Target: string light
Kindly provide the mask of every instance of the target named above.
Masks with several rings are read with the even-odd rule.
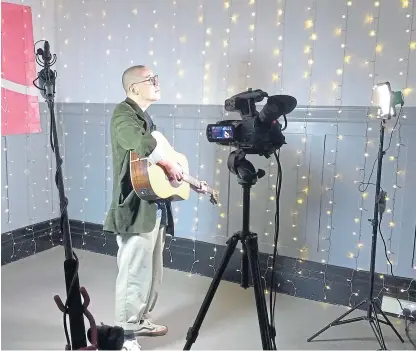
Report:
[[[276,35],[278,39],[276,43],[276,47],[273,51],[273,55],[277,56],[277,73],[272,75],[272,79],[275,92],[279,83],[280,87],[280,91],[284,92],[283,83],[283,65],[285,37],[286,0],[280,2],[280,6],[277,8],[276,15],[276,26],[277,28]],[[263,232],[266,237],[267,235],[266,244],[270,245],[270,241],[273,242],[274,234],[274,223],[271,219],[271,214],[274,218],[276,207],[276,201],[275,196],[269,196],[269,200],[266,207],[266,216],[270,218],[270,220],[265,221]],[[276,190],[275,178],[277,175],[277,166],[272,158],[268,163],[268,177],[267,181],[268,185],[268,194],[274,194]],[[269,291],[266,278],[270,270],[273,275],[273,255],[269,254],[266,263],[266,268],[262,276],[266,290],[267,294]],[[270,247],[273,250],[274,243]],[[274,287],[270,287],[272,290]]]
[[[48,221],[49,227],[43,232],[48,234],[51,244],[54,245],[53,236],[54,229],[52,219],[55,213],[52,198],[50,177],[48,175],[52,169],[48,163],[48,159],[43,161],[47,167],[43,168],[42,160],[37,158],[39,153],[34,153],[34,147],[37,147],[38,136],[34,139],[33,133],[38,131],[39,126],[27,117],[25,120],[27,131],[25,137],[26,151],[26,164],[22,172],[25,178],[26,184],[26,190],[25,195],[18,196],[27,196],[27,216],[20,216],[17,222],[12,221],[13,216],[12,211],[13,203],[10,199],[10,194],[17,191],[10,189],[10,185],[9,180],[17,174],[14,168],[14,160],[9,157],[8,141],[9,137],[7,119],[3,121],[3,127],[5,132],[4,139],[3,156],[5,160],[4,185],[2,197],[6,204],[4,209],[3,216],[7,218],[6,223],[9,232],[2,234],[9,237],[6,241],[11,241],[12,252],[10,257],[3,257],[6,261],[20,258],[22,253],[26,256],[37,253],[37,243],[35,234],[34,225],[40,222]],[[23,28],[31,28],[32,15],[35,18],[44,18],[47,10],[43,0],[37,8],[28,9],[27,6],[21,9],[25,13],[22,18],[24,22],[29,18],[30,23],[23,22]],[[21,229],[25,232],[23,237],[31,239],[17,243],[15,236],[16,226],[22,226],[22,224],[26,226]],[[40,104],[39,105],[41,116],[43,119],[42,112],[48,120],[48,111],[41,102],[42,98],[38,95]],[[44,39],[45,29],[44,25],[34,28],[34,32]],[[29,85],[36,76],[36,71],[31,70],[28,74],[27,79]],[[4,95],[2,103],[2,111],[8,111],[7,99]],[[39,187],[44,195],[44,204],[36,195]],[[27,36],[21,38],[25,43],[22,47],[30,47],[32,40],[27,41]],[[25,107],[25,114],[28,114],[32,103],[28,101]],[[49,136],[49,120],[47,131],[43,131],[45,136]],[[52,150],[48,149],[45,154],[47,159]],[[7,53],[3,52],[3,58],[7,61]],[[26,12],[33,11],[30,15]],[[43,145],[48,146],[48,141]],[[40,167],[34,167],[37,163]],[[30,240],[30,246],[26,245]],[[41,173],[42,178],[38,178]],[[41,170],[40,173],[34,172]],[[44,185],[46,182],[46,190]]]
[[[206,27],[205,16],[205,9],[203,5],[201,0],[200,0],[199,13],[198,18],[202,18],[202,25],[204,29],[203,34],[203,38],[205,43],[205,47],[202,53],[202,60],[205,72],[202,76],[202,84],[203,88],[202,95],[202,99],[203,103],[207,103],[207,99],[205,96],[206,91],[204,82],[209,75],[209,65],[206,65],[206,54],[209,48],[210,44],[209,37],[211,33],[211,29]],[[196,256],[196,241],[197,237],[199,220],[198,216],[200,204],[200,200],[202,200],[202,196],[198,194],[195,207],[194,208],[194,222],[192,227],[193,237],[193,262],[189,274],[190,276],[196,263],[200,263]],[[202,133],[197,129],[197,141],[195,149],[197,150],[196,159],[197,157],[197,166],[196,178],[199,179],[200,172],[200,168],[204,166],[200,164],[200,138]],[[200,116],[200,106],[197,110],[197,120],[202,122]]]
[[[108,104],[109,90],[109,86],[107,80],[103,76],[103,81],[102,86],[105,86],[105,91],[103,111],[103,119],[100,124],[101,124],[102,128],[100,128],[101,134],[100,134],[103,138],[105,146],[104,167],[104,215],[102,223],[104,225],[107,214],[107,210],[110,206],[112,191],[111,187],[109,187],[109,180],[111,180],[110,174],[111,170],[110,166],[109,157],[112,151],[109,140],[107,130],[108,127],[107,120],[111,115],[107,105]],[[109,12],[106,7],[102,11],[102,16],[103,20],[102,24],[104,28],[107,24],[106,21],[108,18],[107,13]],[[100,234],[104,241],[102,246],[107,246],[107,237],[106,233],[103,229]],[[113,35],[110,33],[107,38],[111,43],[113,40]],[[107,71],[109,68],[108,66],[110,61],[106,58]],[[90,154],[90,156],[94,156]]]
[[[249,0],[248,12],[252,14],[249,21],[248,31],[248,35],[247,37],[249,40],[247,58],[246,70],[246,74],[244,79],[245,85],[244,89],[247,90],[249,89],[250,83],[252,81],[251,76],[251,72],[253,53],[256,42],[257,23],[258,3],[254,0]],[[243,207],[242,199],[243,195],[243,189],[241,189],[239,202],[238,205],[239,207]],[[250,194],[253,199],[256,195],[255,191],[251,190]],[[242,260],[240,261],[241,265],[240,270],[236,270],[242,275]],[[244,254],[244,248],[242,248],[240,253]],[[252,224],[250,224],[249,230],[252,230]]]
[[[224,161],[228,151],[232,151],[230,147],[221,146],[216,144],[215,156],[214,179],[214,188],[218,190],[220,198],[217,205],[219,214],[216,229],[217,234],[213,238],[214,240],[213,255],[209,257],[212,261],[209,266],[213,269],[213,275],[215,274],[216,268],[217,242],[220,241],[225,243],[227,239],[228,229],[229,223],[228,218],[229,206],[228,199],[225,207],[222,199],[229,198],[230,186],[230,175],[228,175],[228,182],[220,183],[220,176],[228,171],[226,162]],[[232,19],[232,1],[224,1],[224,10],[226,18],[227,18],[226,27],[223,34],[226,38],[222,39],[223,55],[226,58],[223,81],[224,93],[223,100],[229,98],[229,93],[232,91],[228,81],[230,64],[230,57],[229,53],[230,49],[230,38]],[[224,120],[225,116],[228,116],[228,112],[225,111],[224,105],[221,105],[221,120]]]
[[[172,49],[172,53],[174,61],[175,69],[178,69],[178,76],[183,76],[183,70],[180,70],[180,61],[178,58],[178,53],[176,49],[177,39],[176,23],[177,17],[176,10],[177,12],[176,0],[172,0],[172,7],[173,21],[172,30],[174,41],[174,46]],[[176,122],[176,111],[177,105],[175,103],[169,116],[171,118],[172,124],[171,128],[172,134],[172,146],[175,150],[176,146],[176,135],[175,130],[180,127]],[[169,252],[169,256],[170,262],[173,262],[173,255],[171,249],[171,244],[177,240],[174,236],[169,236],[166,240],[165,249]],[[174,222],[175,226],[178,222],[178,218],[179,208],[178,204],[174,203],[173,202],[172,206]],[[177,91],[177,78],[175,75],[172,79],[172,85],[174,89],[173,91]],[[150,41],[153,41],[153,37],[150,37]]]
[[[364,205],[365,200],[368,199],[368,194],[364,192],[365,193],[360,194],[360,198],[358,207],[359,215],[353,219],[358,225],[358,236],[355,231],[352,235],[357,236],[355,251],[353,258],[355,261],[355,270],[352,271],[350,279],[347,279],[350,287],[349,306],[354,305],[352,300],[354,296],[358,296],[359,291],[354,291],[353,285],[355,273],[359,271],[358,263],[362,246],[359,245],[362,239],[362,226],[366,224],[363,220],[364,210],[366,211],[366,207]],[[379,24],[380,6],[375,3],[376,15],[366,15],[365,23],[375,28],[373,37],[374,39],[374,55],[372,60],[367,60],[366,63],[368,65],[372,62],[372,72],[368,75],[372,82],[372,87],[375,84],[377,55],[380,51],[380,43],[378,42]],[[369,126],[370,121],[373,116],[368,107],[366,114],[367,116],[366,121],[364,155],[364,166],[358,169],[362,172],[362,183],[366,182],[367,177],[367,160],[370,156],[368,151],[371,145],[369,141],[369,132],[372,130]],[[370,101],[373,101],[372,96]]]
[[[5,160],[5,189],[4,193],[6,194],[6,202],[7,204],[3,215],[7,216],[8,231],[6,235],[8,235],[12,241],[12,253],[10,259],[13,260],[15,259],[16,249],[16,244],[14,236],[14,232],[12,224],[12,215],[10,210],[11,206],[10,199],[9,178],[12,177],[11,168],[11,163],[13,163],[13,160],[9,160],[7,156],[8,152],[8,138],[4,138],[4,143],[5,147],[3,149],[3,156]],[[7,132],[7,120],[5,127]]]
[[[232,6],[232,1],[223,1],[223,10],[227,15],[228,21],[227,28],[221,29],[210,23],[211,27],[207,24],[204,8],[200,6],[198,14],[191,19],[203,28],[204,37],[201,52],[203,63],[203,83],[202,100],[198,103],[211,104],[215,96],[209,86],[214,86],[213,75],[209,74],[215,71],[211,65],[216,58],[223,55],[228,64],[224,66],[225,74],[220,76],[225,85],[223,97],[227,98],[238,90],[234,81],[229,80],[230,52],[230,31],[235,30],[247,30],[247,36],[243,39],[249,41],[245,83],[247,88],[254,78],[253,63],[257,54],[254,50],[255,46],[259,2],[247,0],[247,8],[243,11],[249,10],[249,22],[242,23],[243,15],[236,13],[238,9]],[[315,0],[309,11],[305,23],[305,30],[308,34],[308,42],[305,48],[305,63],[308,68],[305,78],[309,80],[309,95],[306,112],[303,121],[303,129],[299,136],[299,153],[296,154],[298,167],[296,169],[296,196],[290,195],[290,200],[294,209],[292,217],[292,234],[290,247],[292,248],[292,238],[301,255],[307,256],[306,237],[306,228],[301,227],[300,215],[308,216],[307,210],[310,175],[306,169],[307,156],[306,152],[310,146],[307,129],[309,114],[313,109],[316,91],[314,84],[312,73],[315,63],[315,41],[320,40],[320,34],[315,32],[316,9]],[[334,90],[336,105],[340,105],[339,112],[334,115],[336,132],[337,137],[333,145],[326,150],[329,154],[324,157],[330,157],[326,178],[331,173],[330,179],[325,182],[326,186],[322,192],[328,201],[328,205],[325,203],[321,210],[324,219],[323,232],[319,233],[318,243],[320,259],[325,266],[325,272],[331,257],[331,233],[336,229],[332,222],[335,207],[334,192],[338,181],[342,181],[342,175],[337,173],[337,164],[338,144],[343,138],[338,129],[338,119],[341,112],[343,89],[344,67],[352,62],[350,54],[347,50],[346,41],[348,14],[348,7],[354,6],[357,2],[346,1],[346,13],[343,18],[346,27],[341,26],[334,32],[341,38],[341,47],[344,51],[343,60],[331,74],[342,84],[335,83]],[[180,33],[175,29],[177,21],[176,14],[177,8],[176,1],[172,1],[173,17],[172,55],[176,73],[170,78],[174,87],[172,96],[176,98],[176,103],[182,103],[188,94],[178,82],[185,76],[189,74],[189,68],[182,66],[179,46],[184,46],[189,40],[189,33]],[[285,30],[286,1],[282,0],[278,2],[276,21],[278,32],[272,53],[276,59],[276,66],[270,73],[270,78],[275,91],[284,92],[283,73],[283,66]],[[223,194],[218,208],[218,220],[216,237],[221,237],[221,240],[215,240],[210,265],[215,273],[215,262],[218,243],[228,235],[229,229],[228,215],[233,204],[229,205],[226,195],[227,191],[219,192]],[[367,222],[362,216],[365,206],[365,200],[370,198],[366,192],[360,195],[359,213],[352,217],[356,227],[354,231],[357,241],[353,247],[348,248],[347,256],[356,260],[356,270],[358,270],[358,258],[360,250],[368,249],[369,245],[361,238],[361,225]],[[154,66],[161,66],[157,42],[162,23],[156,22],[159,12],[147,11],[152,24],[149,28],[149,48],[145,52],[146,56]],[[226,177],[220,182],[220,176],[226,172],[226,158],[231,148],[216,145],[216,160],[214,188],[227,187]],[[370,35],[370,40],[376,40],[375,51],[376,55],[383,50],[383,46],[378,41],[378,13],[368,22],[363,34]],[[273,194],[274,190],[273,177],[276,173],[275,164],[272,160],[268,166],[268,182],[269,190],[267,208],[267,216],[274,213],[273,208],[275,200]],[[109,172],[111,163],[109,140],[109,135],[104,134],[105,143],[108,150],[104,161],[105,165],[105,205],[110,197],[108,193],[111,189]],[[195,242],[198,232],[198,217],[201,212],[198,205],[202,199],[198,196],[194,220],[192,227],[194,246],[193,263],[189,273],[194,273],[198,255],[195,251]],[[103,16],[99,24],[106,29],[111,18],[109,9],[105,8],[83,17],[82,21],[87,25],[92,17]],[[175,137],[178,129],[183,128],[178,121],[178,105],[171,106],[172,130],[172,144],[175,148]],[[113,33],[105,33],[108,46],[104,48],[105,58],[111,58],[114,52],[114,47],[110,45],[118,41],[118,37]],[[83,170],[83,177],[88,177],[88,170],[87,166],[93,155],[88,154],[88,148],[84,141]],[[395,152],[391,164],[397,163],[396,172],[397,176],[394,189],[400,189],[402,171],[398,168],[399,154]],[[371,130],[367,123],[364,171],[366,167],[366,158],[372,158],[370,139],[368,140]],[[273,229],[273,221],[266,220],[264,233],[269,238],[263,237],[266,243],[272,237]],[[175,223],[189,215],[182,212],[183,217],[179,216],[181,203],[173,203]],[[93,114],[84,110],[83,115],[83,131],[88,132],[90,125],[88,119]],[[399,225],[394,216],[395,209],[392,205],[386,212],[390,214],[389,220],[393,223],[397,222],[396,227],[390,227],[390,234]],[[89,217],[87,200],[84,195],[83,206],[84,227],[83,240],[85,233],[85,220]],[[141,8],[128,10],[133,22],[141,14]],[[329,294],[331,286],[324,276],[324,293]],[[296,275],[307,275],[307,270],[294,267]],[[82,191],[85,196],[90,183],[84,178]],[[376,75],[375,68],[375,60],[367,62],[374,65],[369,77],[374,79]],[[81,84],[83,93],[86,99],[91,98],[85,85]],[[269,273],[271,262],[269,257],[263,278]],[[222,47],[221,53],[214,53],[214,46],[219,43]],[[165,248],[170,252],[170,244],[177,239],[170,237]],[[72,43],[70,37],[63,46],[66,51]],[[107,112],[108,102],[105,98],[104,105],[104,115],[108,116]],[[405,83],[406,93],[410,94],[412,88]],[[86,71],[83,61],[80,65],[83,76]],[[411,39],[408,46],[409,52],[414,49]],[[359,293],[353,290],[351,279],[351,289],[352,297]],[[297,290],[292,279],[286,282],[293,284],[295,295]],[[199,119],[202,113],[198,110],[194,117]],[[222,119],[226,119],[227,114],[223,107]],[[109,96],[109,88],[105,85],[105,95]],[[126,31],[130,31],[133,26],[127,23]],[[108,127],[106,117],[103,122],[104,129]],[[52,172],[49,180],[54,187]],[[198,144],[202,135],[198,129]],[[88,108],[88,99],[82,106]],[[202,171],[199,166],[197,172],[198,177]],[[380,4],[373,7],[379,12]],[[395,193],[390,195],[394,204]],[[34,219],[35,211],[29,216]],[[64,114],[62,104],[60,113]],[[82,83],[87,78],[82,76]],[[66,127],[62,125],[64,133]],[[302,259],[296,261],[301,264]],[[407,62],[405,59],[398,62]],[[88,140],[89,134],[84,139]],[[410,71],[407,66],[406,72]],[[222,35],[218,35],[220,30]],[[199,127],[203,126],[202,122]]]
[[[390,220],[388,224],[389,226],[389,236],[387,240],[388,244],[388,258],[390,262],[394,262],[397,267],[399,258],[394,256],[396,256],[392,248],[393,242],[393,235],[395,227],[395,216],[396,198],[397,192],[401,187],[397,185],[403,177],[399,177],[400,173],[399,165],[400,159],[401,149],[405,146],[402,141],[401,132],[401,120],[402,116],[401,115],[395,118],[397,118],[396,124],[398,124],[398,128],[394,126],[390,134],[397,132],[397,139],[395,151],[396,155],[392,157],[395,162],[395,168],[393,184],[392,204],[389,210]],[[409,28],[408,32],[409,34],[408,41],[409,39],[409,45],[407,45],[407,56],[404,80],[404,90],[409,88],[408,84],[410,65],[411,45],[413,32],[413,18],[416,5],[416,1],[413,1],[412,8],[412,13],[405,16],[407,20]],[[403,8],[408,8],[408,3],[402,2]],[[386,270],[390,273],[390,268],[388,264]],[[389,147],[392,139],[390,139],[388,146]],[[398,246],[397,250],[399,250]]]
[[[312,33],[309,37],[310,42],[306,45],[310,50],[306,50],[308,70],[306,72],[305,77],[309,79],[308,98],[308,103],[304,115],[302,133],[300,136],[300,144],[302,147],[297,150],[296,155],[297,159],[296,176],[296,192],[294,200],[294,210],[292,213],[292,238],[299,243],[298,249],[303,257],[307,257],[307,251],[306,226],[300,227],[299,224],[299,213],[301,212],[305,214],[307,221],[307,205],[309,182],[309,177],[303,177],[306,172],[305,166],[306,164],[306,157],[308,134],[308,120],[312,114],[310,111],[311,106],[315,103],[314,96],[317,87],[313,84],[312,72],[313,74],[313,65],[315,44],[316,36],[314,32],[316,19],[317,7],[316,0],[314,0],[311,7],[307,13],[308,18],[305,22],[305,29],[308,33]],[[299,242],[298,238],[303,228],[303,239]],[[310,167],[307,171],[310,172]]]
[[[345,4],[345,13],[341,16],[343,24],[341,26],[341,30],[335,35],[342,37],[341,49],[343,50],[343,55],[341,67],[336,70],[335,74],[340,76],[340,83],[336,86],[334,102],[337,107],[337,111],[334,113],[335,123],[330,125],[335,127],[336,136],[334,149],[331,149],[332,161],[327,164],[332,168],[332,171],[329,187],[326,188],[329,200],[327,210],[326,208],[327,220],[327,226],[328,232],[323,239],[327,241],[327,246],[320,251],[326,252],[326,258],[322,259],[322,261],[325,265],[323,273],[323,292],[324,300],[327,300],[327,291],[330,290],[330,285],[327,281],[327,269],[331,258],[332,236],[334,229],[333,215],[334,211],[335,197],[336,182],[341,180],[341,176],[337,173],[337,161],[339,144],[343,137],[339,134],[339,117],[342,112],[343,96],[344,88],[343,90],[344,82],[345,66],[348,62],[346,48],[349,14],[349,8],[352,4],[349,0]],[[328,148],[325,147],[325,153]]]

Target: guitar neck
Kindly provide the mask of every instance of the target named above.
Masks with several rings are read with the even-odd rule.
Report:
[[[200,181],[193,177],[187,174],[183,174],[184,180],[188,183],[195,186],[195,187],[199,188],[200,186]],[[207,187],[207,192],[211,194],[215,193],[214,192],[214,189],[208,186]]]

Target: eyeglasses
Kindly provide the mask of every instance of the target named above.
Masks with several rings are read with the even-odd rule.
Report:
[[[156,86],[158,83],[158,75],[153,75],[155,76],[152,76],[145,80],[133,83],[132,84],[132,85],[141,83],[149,81],[152,82],[150,83]]]

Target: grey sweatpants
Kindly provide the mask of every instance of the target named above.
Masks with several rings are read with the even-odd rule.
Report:
[[[135,331],[138,327],[140,322],[154,307],[157,300],[163,274],[163,251],[165,236],[165,227],[160,228],[160,218],[157,218],[156,224],[154,230],[148,233],[134,234],[127,234],[117,235],[118,252],[117,257],[118,273],[116,281],[115,302],[115,325],[122,327],[126,331]]]

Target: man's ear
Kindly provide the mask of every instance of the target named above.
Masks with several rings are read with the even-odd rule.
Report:
[[[133,84],[130,88],[131,93],[135,94],[133,95],[138,95],[139,93],[137,89]]]

